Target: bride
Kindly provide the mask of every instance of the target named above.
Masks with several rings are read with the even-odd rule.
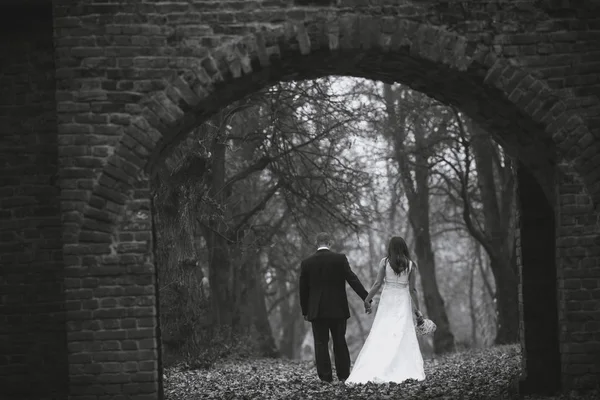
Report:
[[[408,379],[424,380],[425,376],[422,357],[413,320],[413,303],[416,316],[421,319],[422,315],[418,310],[418,302],[416,296],[414,270],[417,265],[410,259],[407,245],[402,237],[392,237],[389,243],[387,256],[381,260],[377,277],[365,301],[365,308],[370,309],[370,301],[383,285],[383,289],[378,308],[371,330],[356,361],[353,370],[345,383],[352,384],[372,382],[377,383],[393,382],[398,383]]]

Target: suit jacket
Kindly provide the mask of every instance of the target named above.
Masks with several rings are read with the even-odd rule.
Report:
[[[303,315],[307,316],[309,321],[324,318],[333,318],[348,319],[350,315],[346,293],[345,282],[349,283],[352,288],[363,300],[367,297],[368,293],[356,275],[350,268],[347,257],[343,254],[333,252],[329,250],[322,249],[302,261],[299,286],[300,290],[300,302]]]

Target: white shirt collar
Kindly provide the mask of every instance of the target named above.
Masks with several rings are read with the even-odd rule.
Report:
[[[317,251],[322,250],[324,249],[329,250],[330,248],[326,246],[322,246],[318,248]]]

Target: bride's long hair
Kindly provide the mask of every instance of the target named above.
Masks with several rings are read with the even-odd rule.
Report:
[[[390,239],[388,246],[388,252],[386,257],[391,267],[395,274],[399,275],[408,268],[411,261],[407,244],[403,238],[398,236],[395,236]]]

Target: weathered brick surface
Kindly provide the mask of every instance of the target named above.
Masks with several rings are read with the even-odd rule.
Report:
[[[548,208],[536,208],[527,199],[542,201],[540,192],[532,187],[519,187],[525,203],[520,212],[522,328],[527,378],[522,387],[536,391],[543,364],[557,367],[556,353],[544,354],[538,343],[557,349],[552,337],[559,336],[560,376],[563,388],[588,387],[600,382],[598,294],[600,185],[600,9],[591,2],[521,1],[517,2],[479,1],[384,0],[372,1],[263,0],[247,1],[187,0],[158,2],[55,0],[53,20],[56,66],[51,66],[49,34],[43,46],[28,46],[24,35],[1,43],[6,50],[1,65],[13,72],[1,76],[9,89],[2,92],[1,131],[7,147],[0,158],[2,186],[2,265],[15,273],[2,276],[3,299],[0,317],[16,321],[16,329],[2,334],[4,373],[17,382],[43,353],[29,342],[17,341],[16,333],[28,331],[27,341],[35,338],[29,321],[10,301],[35,309],[43,300],[26,303],[25,293],[46,293],[56,302],[39,308],[57,313],[64,295],[67,323],[54,319],[57,334],[41,334],[55,328],[39,324],[39,340],[54,341],[67,330],[68,353],[57,351],[53,364],[68,360],[71,398],[114,398],[118,389],[136,398],[157,398],[160,391],[155,283],[149,212],[148,178],[142,172],[163,163],[192,128],[229,103],[278,80],[310,78],[333,74],[403,82],[440,100],[454,104],[473,117],[529,169],[554,212],[556,256],[552,258],[552,236],[544,236],[545,247],[534,239],[551,228]],[[61,193],[61,221],[50,176],[58,172]],[[56,117],[50,112],[51,98],[32,94],[41,88],[55,94]],[[542,310],[536,301],[551,299],[554,281],[557,299]],[[62,220],[62,260],[55,230]],[[559,333],[550,328],[553,313],[559,317]],[[37,79],[55,67],[55,79]],[[31,71],[34,79],[24,80],[18,72]],[[55,285],[42,290],[42,277]],[[53,388],[66,381],[52,378]],[[541,232],[536,220],[549,225]],[[46,57],[32,57],[45,48]]]
[[[100,396],[97,398],[113,398],[111,394],[121,394],[137,398],[159,393],[159,344],[157,340],[156,288],[155,271],[153,266],[149,184],[146,176],[142,174],[136,181],[118,191],[110,189],[96,191],[98,210],[123,205],[123,212],[115,216],[114,228],[109,232],[98,231],[93,224],[84,224],[79,237],[81,247],[97,248],[97,252],[75,252],[68,269],[66,296],[72,307],[67,311],[71,389],[72,396]]]
[[[26,397],[34,399],[58,399],[66,397],[68,375],[64,311],[64,267],[62,253],[60,207],[58,180],[59,173],[54,71],[52,33],[52,15],[49,7],[33,14],[12,10],[10,14],[0,6],[0,244],[0,398],[6,399]],[[19,20],[19,27],[9,21]]]
[[[557,196],[560,205],[557,209],[558,228],[556,234],[557,251],[556,256],[558,283],[559,306],[558,311],[560,326],[559,334],[561,351],[563,383],[568,387],[590,387],[598,384],[600,371],[600,213],[594,209],[587,189],[580,178],[570,166],[562,164],[561,173],[558,177]]]
[[[556,232],[555,214],[550,202],[546,197],[542,189],[530,172],[521,163],[518,168],[518,197],[519,211],[518,238],[519,248],[518,253],[520,269],[520,310],[522,317],[521,322],[521,343],[524,350],[522,362],[525,379],[519,384],[522,393],[547,391],[548,395],[559,390],[561,385],[561,365],[559,341],[559,320],[557,308],[557,276],[555,248]]]

